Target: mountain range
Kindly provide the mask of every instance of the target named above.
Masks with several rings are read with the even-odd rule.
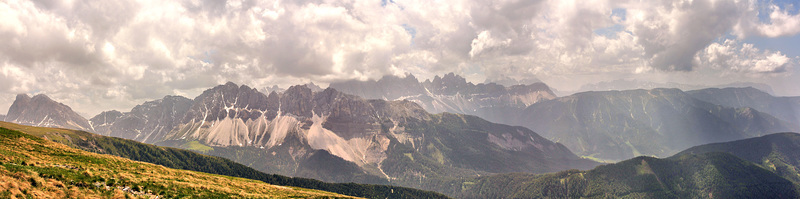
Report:
[[[610,91],[584,92],[534,104],[522,110],[518,116],[509,118],[508,123],[527,127],[547,138],[563,144],[578,155],[613,161],[626,159],[641,155],[654,155],[660,157],[666,157],[689,147],[702,144],[748,138],[778,132],[796,131],[800,130],[797,124],[778,119],[771,115],[750,107],[734,108],[713,104],[693,97],[689,94],[678,89],[653,89],[647,90]]]
[[[546,84],[540,82],[529,85],[518,85],[507,87],[491,83],[474,85],[458,75],[448,74],[443,77],[438,76],[420,83],[412,74],[405,77],[386,76],[376,81],[351,81],[330,84],[332,88],[366,98],[389,99],[406,99],[416,102],[429,112],[453,112],[475,115],[492,122],[526,127],[553,141],[563,144],[576,154],[600,161],[619,161],[640,155],[669,156],[679,151],[695,145],[746,138],[779,132],[800,130],[796,114],[800,114],[800,97],[775,97],[767,93],[751,87],[700,90],[685,92],[678,89],[666,89],[662,88],[615,91],[590,91],[557,98]]]
[[[741,88],[712,88],[690,91],[686,93],[697,99],[724,106],[736,108],[741,108],[750,107],[769,114],[775,117],[791,123],[800,124],[800,97],[777,97],[758,89],[751,87],[745,87]]]
[[[193,100],[173,95],[139,105],[128,112],[106,111],[89,120],[98,134],[125,138],[147,143],[190,149],[210,155],[225,157],[264,172],[292,176],[308,177],[331,182],[353,182],[398,185],[419,188],[429,188],[451,179],[506,172],[530,172],[534,173],[555,172],[565,168],[588,169],[599,164],[579,157],[560,144],[554,143],[525,128],[492,123],[474,116],[448,113],[430,114],[419,105],[409,100],[389,101],[375,99],[369,100],[339,92],[332,88],[316,92],[304,85],[293,86],[281,93],[272,92],[267,95],[247,86],[228,83],[207,90]]]
[[[231,82],[208,89],[194,99],[177,96],[169,96],[137,105],[128,112],[106,111],[86,121],[67,106],[40,94],[31,98],[21,93],[4,120],[29,125],[76,129],[163,146],[187,149],[209,155],[227,158],[265,173],[312,178],[330,182],[349,182],[394,185],[432,190],[457,196],[470,196],[468,192],[450,186],[456,182],[466,188],[479,181],[462,181],[512,172],[545,173],[574,169],[590,169],[598,165],[598,161],[620,161],[643,155],[667,157],[692,146],[750,138],[777,132],[800,131],[797,121],[800,103],[797,97],[776,97],[754,88],[704,89],[684,92],[678,89],[663,89],[583,92],[557,98],[546,84],[539,82],[526,85],[505,86],[493,83],[474,84],[453,73],[420,82],[412,74],[405,77],[387,76],[377,81],[351,81],[331,84],[326,90],[312,84],[293,86],[285,90],[273,87],[269,93]],[[673,157],[662,159],[656,158],[636,161],[659,162],[671,168],[682,168],[698,164],[718,166],[714,161],[688,161]],[[672,193],[658,196],[692,196],[698,192]],[[723,155],[704,158],[730,160]],[[749,167],[730,159],[739,167]]]
[[[800,133],[779,133],[759,137],[729,142],[696,146],[668,158],[639,157],[613,164],[603,165],[587,171],[571,170],[541,175],[521,173],[500,174],[469,178],[455,179],[439,185],[436,189],[453,197],[464,198],[525,198],[562,197],[683,198],[714,197],[731,198],[795,198],[800,196],[797,168],[800,157],[795,153],[800,147]],[[32,127],[0,122],[0,147],[10,147],[3,151],[11,152],[23,148],[10,146],[14,144],[29,146],[45,144],[37,148],[52,151],[70,150],[63,147],[58,147],[39,137],[72,146],[76,148],[161,164],[173,168],[191,168],[219,174],[237,176],[242,175],[274,184],[289,183],[295,186],[329,189],[350,195],[362,195],[370,193],[404,193],[404,197],[441,197],[434,194],[394,187],[392,191],[368,191],[368,189],[384,189],[380,186],[369,185],[320,183],[297,178],[289,179],[260,174],[248,168],[226,160],[177,149],[158,147],[123,139],[100,136],[78,131]],[[67,170],[43,169],[53,165],[51,156],[35,151],[28,151],[37,161],[30,161],[13,156],[4,160],[0,165],[19,171],[38,171],[40,178],[30,177],[31,186],[12,187],[9,193],[48,194],[58,189],[57,183],[65,184],[69,180],[74,185],[102,183],[112,187],[136,187],[140,189],[114,193],[123,194],[178,196],[184,194],[236,194],[225,192],[200,192],[182,187],[169,190],[148,183],[146,179],[158,180],[163,178],[138,178],[143,173],[134,171],[129,177],[117,178],[112,176],[131,172],[128,168],[141,168],[142,166],[113,167],[101,163],[118,161],[79,151],[77,156],[91,161],[78,162],[59,160],[58,165],[76,166],[93,170],[91,178],[76,178]],[[296,192],[269,192],[270,195],[321,194],[325,193],[293,188]],[[91,194],[91,188],[74,188],[68,194]],[[150,175],[163,176],[164,168],[151,169]],[[25,130],[25,133],[10,131],[6,128]],[[26,137],[26,139],[10,142],[4,140]],[[215,182],[203,182],[213,188]],[[371,198],[383,198],[383,196],[367,195]],[[105,171],[114,170],[111,177]],[[188,183],[201,183],[193,180]]]
[[[160,145],[190,148],[200,146],[211,147],[203,153],[228,158],[266,172],[293,176],[310,177],[335,182],[356,182],[400,185],[426,189],[426,183],[435,183],[442,179],[478,175],[482,173],[521,172],[550,172],[566,168],[592,168],[596,163],[578,158],[562,145],[550,141],[527,129],[491,123],[473,116],[445,113],[433,115],[428,113],[418,105],[409,101],[368,100],[339,92],[331,88],[316,93],[304,85],[294,86],[279,94],[275,92],[265,95],[252,88],[228,83],[208,90],[196,98],[179,126],[161,142],[155,142]]]
[[[737,88],[752,87],[772,95],[774,93],[773,89],[769,85],[760,83],[744,82],[739,82],[709,86],[705,85],[686,84],[671,82],[663,83],[635,80],[618,79],[618,80],[607,81],[591,84],[582,85],[576,92],[599,91],[626,90],[646,89],[665,88],[675,88],[687,91],[690,90],[699,90],[709,88]]]
[[[335,83],[331,83],[329,87],[334,88],[342,92],[355,95],[369,99],[400,100],[407,100],[417,103],[427,111],[433,113],[445,112],[474,115],[491,121],[501,123],[505,120],[504,116],[495,117],[500,111],[508,109],[520,109],[541,101],[552,99],[556,97],[552,90],[545,84],[541,82],[536,82],[529,84],[521,84],[506,86],[495,83],[487,83],[473,84],[461,76],[450,73],[441,77],[436,75],[432,80],[420,81],[410,74],[404,77],[390,76],[385,76],[379,80],[359,81],[354,80]]]
[[[799,185],[760,166],[727,153],[705,153],[694,155],[684,155],[662,159],[642,156],[612,164],[603,165],[587,171],[571,170],[542,175],[524,174],[503,174],[472,179],[453,184],[460,186],[453,188],[459,192],[449,194],[459,198],[796,198],[800,197]]]
[[[642,156],[612,164],[600,166],[588,171],[570,170],[555,173],[540,175],[518,173],[493,175],[454,181],[449,189],[448,195],[460,198],[796,198],[800,197],[800,178],[798,172],[800,157],[797,152],[800,148],[800,133],[777,133],[763,136],[728,142],[702,145],[693,147],[670,157],[662,159]]]

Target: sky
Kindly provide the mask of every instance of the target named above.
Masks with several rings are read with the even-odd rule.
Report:
[[[552,87],[564,91],[575,90],[586,84],[620,79],[705,85],[716,85],[737,82],[754,82],[771,85],[777,95],[800,96],[800,19],[797,1],[703,0],[529,0],[523,1],[485,0],[436,0],[246,1],[195,0],[179,1],[145,0],[85,1],[75,0],[2,0],[0,7],[0,113],[5,113],[18,93],[43,94],[68,105],[87,118],[111,108],[125,112],[138,104],[168,95],[180,95],[193,98],[206,89],[230,81],[259,88],[275,85],[283,87],[310,82],[325,86],[331,82],[376,79],[386,75],[413,75],[422,80],[454,71],[474,83],[510,78],[517,79],[538,78]]]

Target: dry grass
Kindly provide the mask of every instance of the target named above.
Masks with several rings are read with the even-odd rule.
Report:
[[[0,128],[0,198],[124,198],[128,197],[139,198],[152,198],[156,196],[203,198],[216,197],[239,198],[335,198],[347,196],[326,192],[301,188],[277,186],[253,180],[182,170],[171,169],[158,165],[134,161],[114,156],[91,153],[32,136]],[[19,130],[33,135],[42,136],[54,131],[70,131],[72,130],[31,127],[6,123],[0,123],[2,127]]]

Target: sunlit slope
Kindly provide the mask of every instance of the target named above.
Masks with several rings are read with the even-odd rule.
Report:
[[[707,153],[698,155],[690,154],[661,159],[649,157],[639,157],[613,164],[604,165],[588,171],[569,170],[552,174],[535,175],[531,174],[503,174],[462,181],[454,184],[452,195],[462,198],[796,198],[800,197],[797,185],[759,166],[726,153]]]
[[[800,134],[794,133],[777,133],[770,135],[728,142],[703,145],[690,148],[676,155],[677,156],[688,154],[700,154],[710,152],[725,152],[760,165],[764,168],[773,172],[796,183],[800,183]]]
[[[153,197],[157,196],[170,197],[229,198],[279,198],[300,197],[304,198],[321,197],[349,197],[343,195],[301,188],[277,186],[254,180],[217,175],[191,171],[172,169],[157,165],[134,161],[114,156],[87,152],[7,128],[0,128],[0,180],[0,198],[10,198],[85,197],[125,197],[124,195],[141,197]]]
[[[223,158],[199,154],[191,151],[140,143],[135,141],[98,135],[80,131],[53,128],[35,127],[4,122],[0,122],[0,127],[22,131],[26,133],[54,141],[87,151],[118,156],[138,161],[147,162],[173,168],[252,179],[277,185],[301,187],[327,191],[354,196],[372,198],[445,198],[446,196],[437,193],[401,187],[382,185],[370,185],[350,183],[328,183],[312,179],[289,177],[263,173],[251,168]]]

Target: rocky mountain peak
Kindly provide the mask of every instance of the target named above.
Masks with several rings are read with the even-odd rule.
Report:
[[[97,133],[107,135],[140,141],[150,143],[160,141],[178,124],[192,104],[192,100],[181,96],[165,96],[164,98],[145,102],[132,108],[130,112],[123,113],[115,110],[103,112],[94,117],[90,120]]]
[[[64,128],[88,131],[92,131],[92,127],[87,120],[75,112],[68,106],[50,99],[49,97],[43,94],[39,94],[31,98],[26,94],[19,94],[10,108],[5,120],[11,122],[27,125]]]
[[[102,125],[109,125],[114,123],[117,119],[123,115],[123,113],[119,111],[115,110],[110,110],[112,111],[105,111],[93,117],[89,120],[93,126],[94,127],[96,127]]]
[[[284,93],[284,95],[310,95],[313,91],[306,85],[296,85],[289,87]]]
[[[400,100],[406,100],[418,104],[427,111],[433,113],[447,112],[474,115],[479,116],[491,121],[500,122],[516,114],[515,110],[520,110],[534,103],[545,100],[553,99],[557,96],[546,84],[538,81],[528,84],[518,84],[510,86],[505,86],[493,82],[476,84],[469,82],[463,77],[454,73],[449,73],[442,76],[438,75],[421,83],[415,76],[409,74],[405,77],[391,76],[385,76],[379,80],[358,81],[354,80],[331,84],[330,87],[345,93],[362,97],[367,99]]]
[[[323,90],[323,88],[321,88],[321,87],[317,85],[312,82],[309,83],[304,85],[305,86],[312,90],[312,92],[319,92]]]
[[[17,94],[16,99],[17,100],[23,101],[28,100],[28,101],[32,98],[29,95],[21,93],[22,94]]]
[[[243,85],[239,86],[231,82],[229,82],[224,85],[219,85],[205,91],[193,100],[192,104],[187,113],[183,119],[183,123],[189,122],[193,120],[201,120],[212,121],[218,119],[223,119],[227,117],[234,117],[239,115],[246,118],[254,118],[260,116],[262,113],[242,112],[239,110],[254,110],[263,111],[267,110],[267,96],[256,89]]]
[[[441,94],[452,95],[458,93],[464,93],[464,91],[469,90],[476,85],[472,83],[466,81],[466,79],[460,76],[453,73],[449,73],[440,78],[437,75],[434,79],[431,83],[432,84],[422,85],[432,92]]]
[[[281,88],[277,85],[274,85],[270,87],[263,87],[265,88],[261,91],[265,94],[269,94],[273,92],[281,93],[285,91],[285,89]]]
[[[291,114],[297,116],[308,117],[308,118],[312,117],[312,110],[313,106],[312,101],[313,92],[305,85],[296,85],[292,86],[285,91],[281,97],[280,101],[281,111],[286,114]]]
[[[22,114],[23,109],[28,106],[31,100],[31,97],[26,94],[18,94],[15,100],[9,109],[9,110],[7,114],[8,121],[11,121],[11,118],[15,118]]]
[[[46,95],[44,94],[38,94],[34,96],[30,99],[33,100],[40,100],[49,101],[56,102],[54,101]]]
[[[234,83],[230,81],[227,82],[221,86],[230,87],[238,87],[237,84]]]

